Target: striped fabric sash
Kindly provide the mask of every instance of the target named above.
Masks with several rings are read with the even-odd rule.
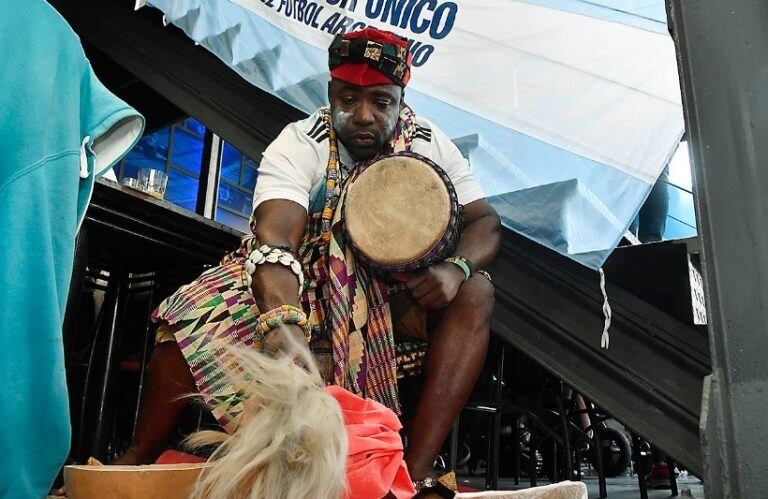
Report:
[[[334,365],[334,383],[360,396],[372,398],[399,413],[396,373],[396,358],[392,324],[386,287],[382,280],[362,265],[356,265],[351,249],[346,243],[341,216],[344,196],[344,188],[356,174],[354,168],[349,174],[341,167],[341,181],[334,195],[335,212],[332,220],[330,241],[323,241],[321,219],[323,203],[311,202],[311,207],[321,206],[311,213],[299,253],[303,263],[305,280],[302,303],[309,316],[316,337],[331,339]],[[415,117],[411,109],[404,105],[393,134],[383,153],[409,151],[415,132]],[[328,108],[319,110],[328,127],[332,126]],[[255,244],[253,236],[246,236],[242,250]],[[320,200],[326,199],[324,186],[317,195]]]

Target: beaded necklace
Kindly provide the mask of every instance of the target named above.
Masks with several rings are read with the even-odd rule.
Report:
[[[332,125],[330,112],[324,110],[324,119],[329,138],[329,159],[326,174],[326,185],[324,205],[321,218],[322,241],[326,242],[330,241],[331,235],[331,223],[334,215],[335,209],[339,199],[340,191],[338,184],[340,174],[339,169],[339,159],[338,146],[335,131]]]

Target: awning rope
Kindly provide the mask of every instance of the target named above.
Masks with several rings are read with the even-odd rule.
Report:
[[[601,338],[601,348],[608,349],[610,340],[609,331],[611,323],[612,313],[607,294],[605,276],[602,266],[598,269],[600,276],[600,286],[603,297],[603,304],[602,309],[604,316],[604,327]]]

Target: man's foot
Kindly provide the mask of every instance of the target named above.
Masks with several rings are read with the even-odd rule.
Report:
[[[671,488],[670,477],[670,471],[666,463],[656,463],[651,466],[650,475],[648,481],[648,487],[656,489],[667,489]]]

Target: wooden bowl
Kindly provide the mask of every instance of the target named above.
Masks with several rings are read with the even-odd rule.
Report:
[[[194,485],[200,474],[210,464],[204,463],[178,464],[133,466],[113,465],[98,466],[84,465],[67,465],[64,470],[64,479],[68,499],[100,499],[109,498],[132,499],[187,499],[193,489]]]

